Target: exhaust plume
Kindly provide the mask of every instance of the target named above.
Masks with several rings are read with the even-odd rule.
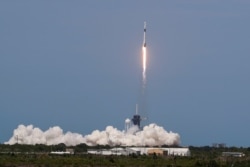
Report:
[[[145,127],[139,132],[136,126],[130,128],[127,132],[118,130],[118,129],[108,125],[104,131],[94,130],[91,134],[83,136],[83,135],[76,133],[68,132],[64,133],[62,129],[58,126],[52,127],[45,131],[31,125],[26,126],[24,125],[20,125],[14,130],[13,135],[5,144],[9,144],[12,145],[17,143],[20,144],[24,144],[33,145],[37,144],[54,145],[58,144],[63,143],[68,146],[74,146],[79,144],[84,143],[90,146],[101,145],[107,145],[114,146],[118,145],[127,146],[150,146],[173,145],[180,145],[180,138],[179,134],[172,132],[167,132],[164,128],[159,126],[155,124],[151,124]]]

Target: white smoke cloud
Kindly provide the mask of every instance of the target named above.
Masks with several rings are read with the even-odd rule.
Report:
[[[13,135],[8,142],[5,142],[5,144],[13,144],[17,143],[22,144],[30,144],[28,145],[43,144],[50,145],[63,143],[67,145],[76,145],[82,143],[84,143],[84,137],[80,134],[68,132],[64,134],[62,129],[60,127],[56,126],[48,129],[48,130],[43,132],[42,130],[32,125],[24,126],[26,125],[20,125],[14,130]]]
[[[26,125],[20,125],[14,130],[13,135],[5,144],[9,144],[11,145],[16,143],[23,144],[28,144],[32,145],[39,144],[54,145],[58,144],[63,143],[68,146],[74,146],[79,144],[84,143],[91,146],[98,145],[112,145],[135,146],[149,146],[172,145],[180,145],[180,138],[179,134],[172,132],[167,132],[164,128],[159,126],[155,124],[151,124],[145,127],[139,132],[137,127],[131,127],[127,132],[118,130],[118,129],[108,125],[104,131],[95,130],[90,135],[82,136],[81,134],[69,132],[64,133],[60,127],[56,126],[48,129],[49,130],[44,131],[32,125],[24,126]]]

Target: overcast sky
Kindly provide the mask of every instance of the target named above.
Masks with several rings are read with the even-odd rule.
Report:
[[[148,58],[147,85],[147,110],[149,121],[164,127],[168,131],[179,133],[181,137],[182,145],[210,145],[214,143],[225,143],[229,146],[250,146],[249,120],[250,116],[250,46],[250,2],[246,0],[214,0],[202,1],[198,0],[162,1],[140,1],[128,0],[124,1],[70,0],[33,0],[15,1],[1,0],[0,6],[0,143],[5,142],[11,137],[14,129],[20,124],[27,125],[31,124],[44,130],[56,125],[67,131],[76,132],[85,135],[96,129],[102,130],[111,125],[121,130],[124,128],[124,119],[131,118],[134,113],[141,81],[141,52],[143,36],[143,23],[147,20],[147,44]]]

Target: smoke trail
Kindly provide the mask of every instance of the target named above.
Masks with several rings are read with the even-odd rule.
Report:
[[[167,132],[164,128],[159,126],[155,124],[151,124],[144,127],[142,131],[138,131],[137,126],[131,127],[127,132],[121,131],[111,126],[107,126],[105,130],[101,131],[97,130],[93,131],[90,135],[82,136],[81,134],[69,132],[64,133],[60,127],[56,126],[48,129],[49,130],[44,131],[32,125],[24,126],[26,125],[20,125],[14,130],[13,135],[5,144],[9,144],[12,145],[17,143],[22,144],[27,144],[32,145],[39,144],[54,145],[58,144],[63,143],[68,146],[74,146],[79,144],[84,143],[90,146],[101,145],[108,145],[113,146],[117,145],[130,146],[146,146],[176,145],[180,145],[180,138],[179,134],[172,132]]]

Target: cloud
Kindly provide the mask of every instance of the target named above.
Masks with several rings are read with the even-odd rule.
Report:
[[[180,137],[178,133],[171,132],[167,132],[164,128],[155,124],[150,124],[144,127],[140,132],[136,126],[129,127],[128,131],[121,131],[116,128],[112,126],[107,126],[105,130],[102,131],[98,130],[94,130],[91,134],[83,136],[83,135],[76,133],[68,132],[64,133],[62,129],[58,126],[52,127],[45,131],[31,125],[26,126],[24,125],[20,125],[14,130],[13,135],[5,144],[10,144],[10,145],[18,143],[21,144],[27,144],[32,145],[39,144],[54,145],[58,144],[63,143],[68,146],[74,146],[79,144],[84,143],[90,146],[101,145],[109,145],[113,146],[117,145],[130,146],[150,146],[173,145],[180,145]]]

